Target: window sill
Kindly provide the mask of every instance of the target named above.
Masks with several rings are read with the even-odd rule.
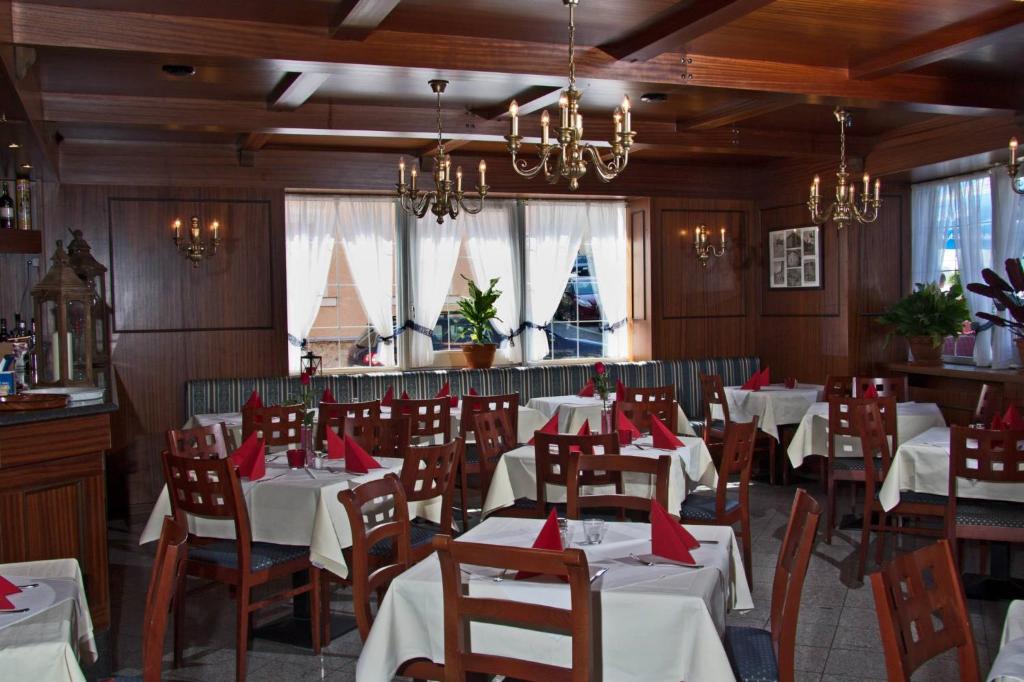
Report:
[[[983,382],[1024,384],[1024,372],[1017,369],[995,369],[966,365],[949,363],[938,366],[922,366],[904,363],[889,364],[890,369],[902,373],[966,379]]]

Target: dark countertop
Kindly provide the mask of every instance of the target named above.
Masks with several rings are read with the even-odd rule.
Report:
[[[112,399],[106,398],[102,400],[84,402],[77,405],[70,405],[64,408],[41,410],[17,411],[0,411],[0,428],[8,426],[30,423],[40,422],[110,413],[117,411],[119,405]]]

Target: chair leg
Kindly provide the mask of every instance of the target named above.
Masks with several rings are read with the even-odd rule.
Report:
[[[238,591],[237,598],[237,624],[236,647],[236,682],[244,682],[246,675],[250,619],[249,605],[251,591],[247,584],[243,584]]]
[[[989,571],[989,555],[990,545],[988,541],[979,541],[978,545],[979,565],[979,573],[982,575],[987,575]]]
[[[331,581],[326,575],[322,575],[320,583],[320,595],[319,600],[321,611],[321,631],[320,640],[321,646],[327,646],[331,641],[331,613],[330,609],[331,601]]]
[[[462,515],[463,525],[462,532],[465,532],[469,530],[469,517],[467,497],[468,475],[464,465],[459,465],[460,477],[460,493],[462,509]]]
[[[311,626],[311,636],[314,655],[320,655],[321,649],[321,623],[322,607],[321,600],[322,596],[321,581],[321,569],[314,566],[309,569],[310,584],[311,588],[309,595],[310,600]]]
[[[183,638],[186,594],[186,575],[184,563],[179,566],[176,581],[175,594],[173,600],[174,633],[173,654],[173,667],[177,668],[181,666],[183,659]]]
[[[820,457],[819,468],[819,478],[822,488],[822,492],[827,492],[828,488],[828,461],[827,457]]]

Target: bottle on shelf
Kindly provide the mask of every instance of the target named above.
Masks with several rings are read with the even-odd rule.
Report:
[[[4,182],[0,191],[0,229],[13,229],[15,226],[15,204],[13,199],[8,192],[8,183]]]
[[[14,326],[13,337],[20,338],[27,336],[27,330],[26,325],[20,314],[16,313],[14,316]]]
[[[32,230],[30,179],[23,177],[19,177],[16,181],[16,193],[17,214],[16,218],[17,224],[17,229],[24,230]]]
[[[7,323],[6,318],[0,318],[0,342],[6,341],[8,337]]]

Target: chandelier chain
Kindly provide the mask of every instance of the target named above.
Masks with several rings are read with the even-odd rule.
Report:
[[[438,134],[438,154],[443,157],[444,153],[444,149],[442,125],[441,98],[442,94],[440,91],[436,93],[437,101],[437,108],[436,115]]]
[[[571,4],[569,6],[569,40],[568,44],[569,60],[569,84],[571,90],[575,90],[576,77],[575,76],[575,63],[574,59],[575,45],[575,24],[574,20],[575,6]]]

